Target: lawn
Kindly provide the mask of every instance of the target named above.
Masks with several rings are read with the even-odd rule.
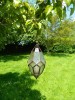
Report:
[[[30,73],[27,64],[27,60],[29,56],[30,55],[21,54],[19,55],[8,55],[0,56],[0,100],[75,100],[75,54],[57,54],[51,55],[45,54],[46,64],[46,66],[44,72],[40,75],[38,79],[35,79]]]

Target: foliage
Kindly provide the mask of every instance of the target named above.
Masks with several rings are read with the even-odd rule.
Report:
[[[75,50],[72,51],[72,46],[75,45],[75,22],[67,20],[63,21],[60,22],[58,18],[58,16],[53,16],[51,20],[51,23],[47,22],[48,21],[43,21],[44,26],[45,24],[45,30],[43,27],[42,29],[40,37],[38,41],[40,41],[40,44],[44,45],[45,47],[46,45],[47,52],[51,51],[52,52],[69,52],[70,51],[73,52]]]
[[[56,25],[54,21],[53,23],[52,16],[54,19],[54,15],[58,15],[58,21],[60,17],[60,19],[61,19],[65,17],[66,13],[66,7],[67,7],[71,4],[73,4],[73,8],[71,10],[71,15],[74,11],[74,0],[70,0],[70,1],[65,0],[65,2],[67,6],[63,6],[62,8],[62,0],[37,0],[36,5],[35,3],[36,7],[35,7],[27,2],[20,0],[16,1],[16,0],[9,1],[11,0],[0,0],[0,50],[6,46],[4,45],[12,44],[10,43],[20,42],[21,45],[25,44],[29,42],[34,42],[39,40],[40,43],[43,44],[42,39],[48,34],[45,34],[45,32],[50,31],[50,32],[51,38],[54,33],[55,35],[55,32],[51,30],[53,30],[53,28],[57,28],[57,26],[59,26],[56,18],[55,17],[56,21]],[[51,27],[47,28],[45,22],[48,24],[48,23],[52,24],[50,25]],[[53,38],[50,39],[53,40]],[[50,30],[48,29],[50,28]]]
[[[73,4],[73,8],[71,8],[71,14],[73,14],[75,7],[75,1],[73,0],[37,0],[37,3],[39,7],[38,8],[36,12],[36,17],[39,18],[44,19],[48,19],[50,22],[50,19],[54,13],[57,13],[60,18],[61,20],[61,18],[66,16],[66,8],[70,6],[72,4]]]
[[[75,25],[74,27],[75,22],[67,21],[65,21],[61,23],[60,26],[56,32],[57,36],[56,34],[56,40],[55,47],[57,44],[58,49],[59,47],[60,49],[59,48],[58,51],[69,52],[70,49],[71,51],[72,46],[75,45]],[[59,46],[60,44],[60,48]],[[63,48],[61,48],[61,47],[62,47]]]
[[[27,36],[29,36],[28,32],[29,33],[31,29],[29,29],[32,22],[30,19],[34,17],[33,14],[34,16],[34,11],[33,7],[31,7],[28,3],[24,2],[19,2],[21,3],[15,4],[14,2],[8,1],[10,0],[5,1],[1,0],[3,1],[0,1],[0,6],[1,4],[0,9],[1,9],[0,14],[1,12],[0,17],[0,39],[1,37],[0,42],[0,49],[4,47],[3,46],[8,44],[10,43],[14,43],[21,40],[22,36],[24,38],[26,33]]]

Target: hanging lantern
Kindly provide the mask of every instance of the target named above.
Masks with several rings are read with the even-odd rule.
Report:
[[[35,75],[33,76],[37,78],[43,71],[44,70],[46,61],[45,60],[42,52],[38,44],[37,43],[31,52],[30,56],[28,60],[28,65],[32,75]]]

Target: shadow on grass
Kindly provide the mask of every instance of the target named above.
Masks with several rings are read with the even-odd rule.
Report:
[[[49,56],[54,56],[57,57],[55,56],[60,57],[69,57],[71,56],[67,53],[50,53],[46,55]]]
[[[0,100],[46,100],[46,97],[43,95],[41,95],[40,91],[36,90],[32,90],[31,87],[36,84],[36,81],[30,78],[30,74],[27,72],[23,73],[25,74],[19,75],[19,73],[13,73],[1,74],[0,77]]]
[[[0,56],[0,61],[4,62],[11,61],[17,61],[23,59],[28,59],[29,56],[27,55],[23,55],[20,54],[16,55],[6,55]]]

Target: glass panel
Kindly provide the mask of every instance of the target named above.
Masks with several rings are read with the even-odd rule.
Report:
[[[40,74],[43,72],[45,65],[41,62],[39,62],[38,65],[40,68]]]
[[[43,64],[40,68],[40,75],[42,73],[45,67]]]
[[[32,69],[31,65],[29,65],[29,69],[32,74],[33,74],[33,67]]]
[[[34,56],[33,60],[36,64],[40,62],[40,53],[38,52],[34,52]]]
[[[39,75],[40,74],[35,74],[33,75],[37,78]]]
[[[39,67],[36,65],[34,68],[34,74],[39,74]]]
[[[45,60],[42,52],[40,52],[40,61],[42,61],[45,65],[46,61]]]
[[[39,52],[39,48],[35,48],[35,52]]]
[[[35,62],[32,61],[30,64],[32,68],[33,67],[36,65]]]
[[[41,67],[43,64],[42,62],[39,62],[38,65],[39,66]]]
[[[35,52],[31,52],[31,53],[28,60],[28,64],[29,64],[33,61],[34,53]]]

